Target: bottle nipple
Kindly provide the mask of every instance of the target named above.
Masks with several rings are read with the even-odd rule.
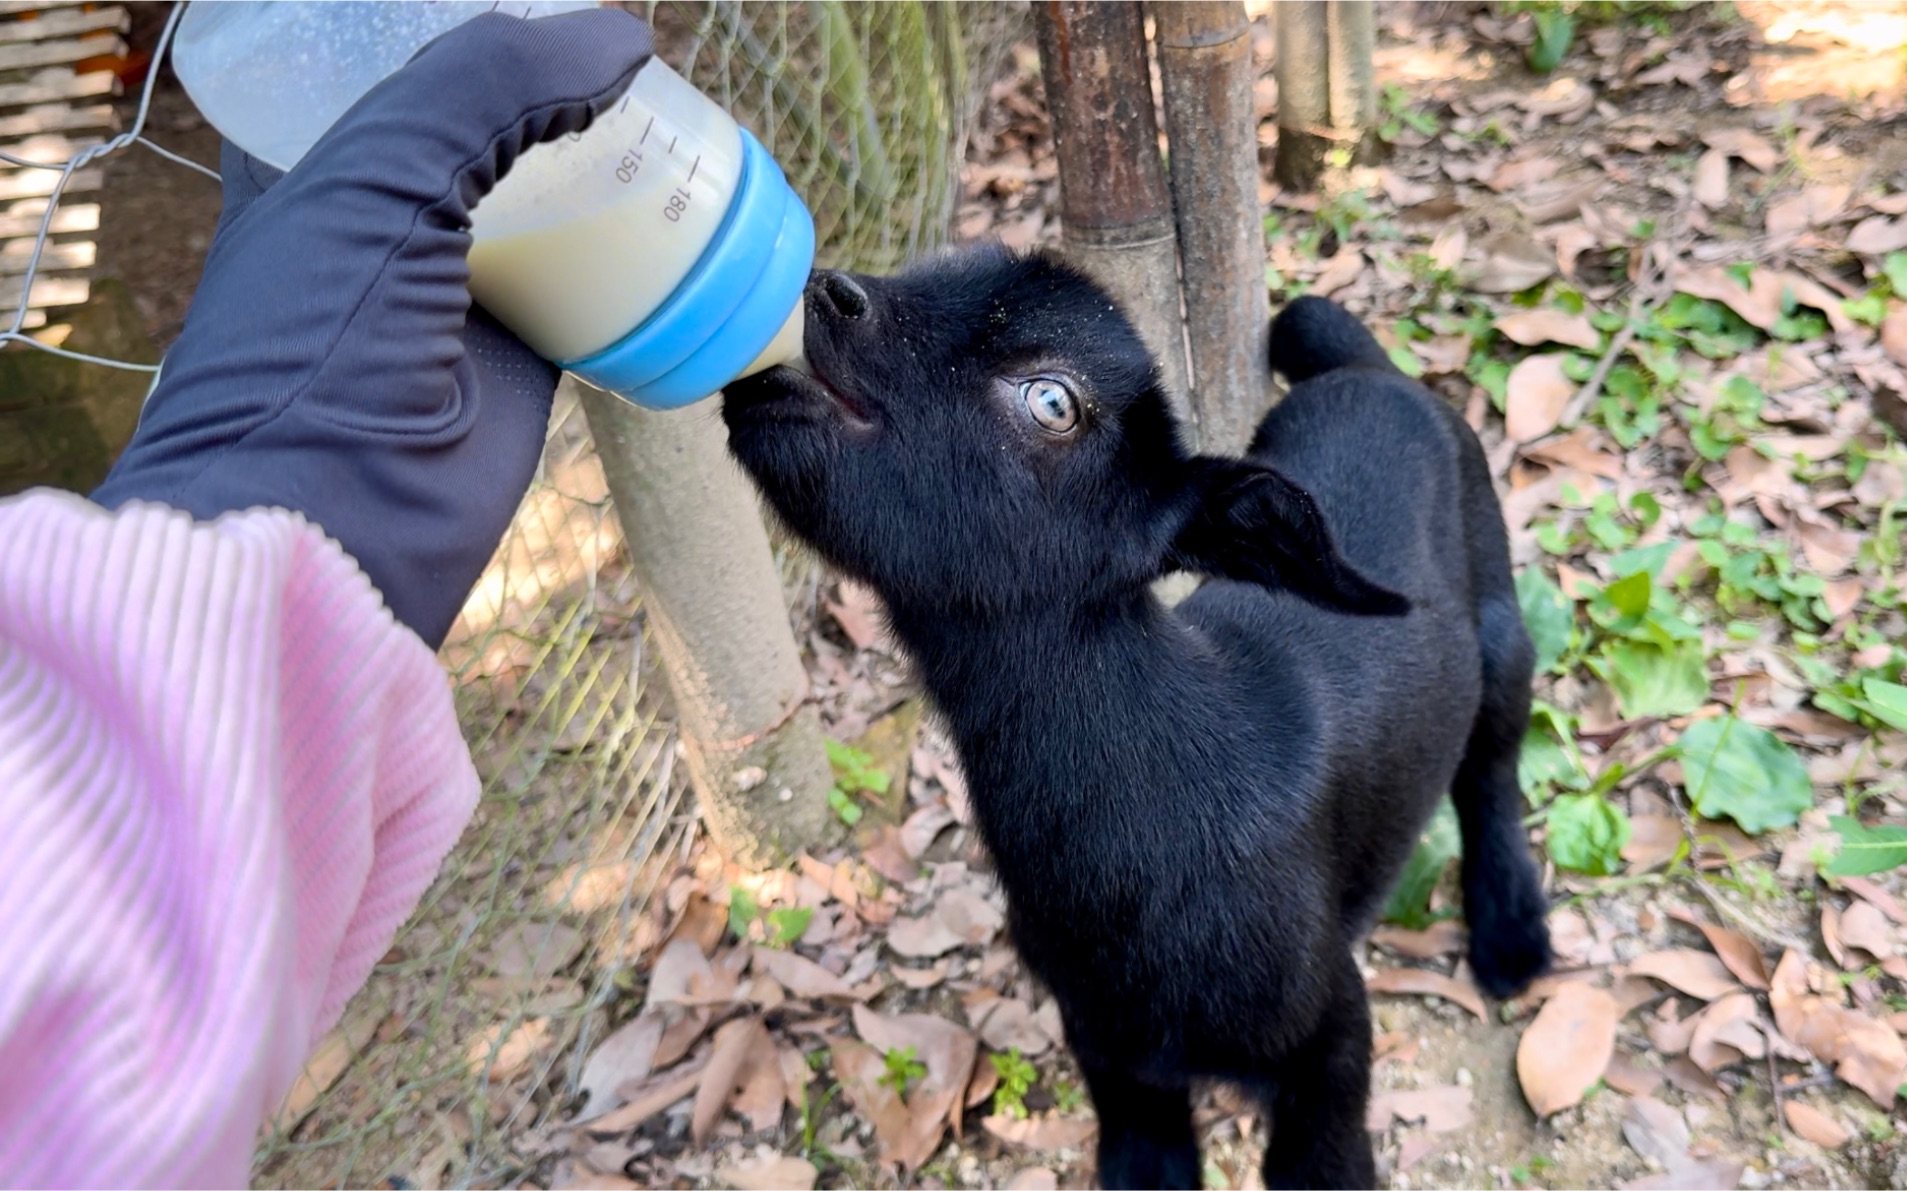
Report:
[[[809,372],[804,349],[805,301],[798,301],[782,327],[762,352],[735,376],[739,380],[778,365],[785,365],[805,373]]]

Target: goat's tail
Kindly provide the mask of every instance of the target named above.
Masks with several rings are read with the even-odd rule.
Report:
[[[1289,303],[1273,321],[1270,333],[1270,364],[1293,385],[1338,368],[1357,366],[1394,370],[1395,366],[1377,340],[1359,320],[1335,302],[1322,297],[1302,296]]]

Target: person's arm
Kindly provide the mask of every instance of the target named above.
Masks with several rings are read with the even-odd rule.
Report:
[[[281,511],[238,512],[207,525],[163,506],[133,505],[111,514],[73,495],[41,491],[0,503],[0,871],[0,1186],[244,1186],[258,1131],[428,885],[473,810],[479,786],[455,718],[445,676],[429,647],[392,618],[356,563],[300,517]]]
[[[432,656],[509,523],[540,457],[556,372],[468,302],[468,212],[521,151],[580,128],[624,91],[651,51],[647,27],[625,12],[600,9],[536,21],[484,15],[439,39],[356,105],[282,178],[227,148],[227,201],[198,294],[132,442],[94,499],[42,491],[0,502],[0,1186],[242,1186],[258,1131],[429,883],[474,807],[478,784],[456,722],[448,682]]]

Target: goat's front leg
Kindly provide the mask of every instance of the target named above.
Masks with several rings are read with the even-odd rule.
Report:
[[[1372,1039],[1368,999],[1355,965],[1347,951],[1334,975],[1333,998],[1312,1035],[1278,1063],[1273,1075],[1257,1090],[1271,1116],[1271,1135],[1262,1169],[1266,1188],[1372,1188],[1376,1182],[1375,1162],[1365,1119],[1370,1085]]]
[[[1163,1087],[1142,1083],[1123,1070],[1081,1062],[1098,1120],[1098,1181],[1108,1191],[1127,1188],[1198,1189],[1203,1185],[1188,1086]]]

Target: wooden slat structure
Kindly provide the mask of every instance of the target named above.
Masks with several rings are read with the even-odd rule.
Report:
[[[130,18],[125,7],[44,0],[0,0],[0,151],[35,162],[61,163],[118,131],[118,115],[107,99],[119,92],[118,79],[109,71],[76,72],[75,64],[123,54]],[[104,169],[96,163],[76,171],[68,182],[51,217],[49,238],[29,287],[24,275],[53,190],[60,178],[59,170],[18,167],[0,160],[0,327],[10,326],[23,294],[27,295],[26,329],[42,328],[62,308],[84,303],[90,295],[90,271],[96,261],[100,206],[83,198],[102,189]]]

